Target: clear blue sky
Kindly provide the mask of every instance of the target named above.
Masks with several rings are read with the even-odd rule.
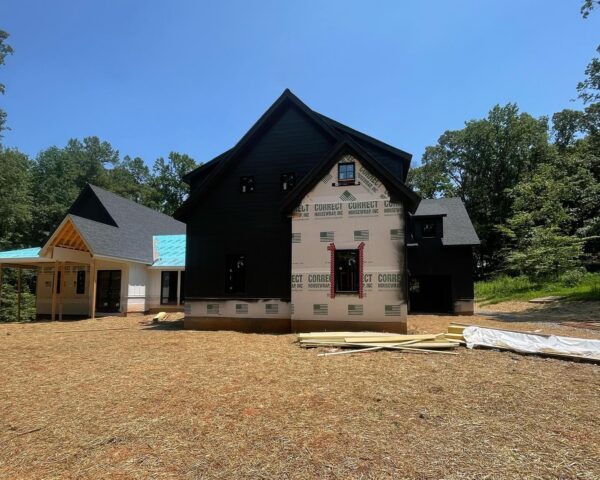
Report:
[[[600,41],[600,10],[584,21],[579,14],[581,0],[446,0],[422,2],[395,1],[322,1],[64,0],[4,0],[1,6],[0,29],[8,30],[15,53],[0,70],[0,80],[8,88],[0,103],[8,113],[9,130],[3,142],[32,155],[52,145],[63,146],[69,138],[96,135],[110,142],[123,155],[140,156],[149,163],[173,150],[190,154],[198,161],[205,161],[231,147],[287,86],[313,109],[414,154],[413,164],[418,164],[425,146],[433,144],[444,130],[461,128],[465,120],[483,117],[495,103],[517,102],[521,109],[539,116],[577,105],[575,88]]]

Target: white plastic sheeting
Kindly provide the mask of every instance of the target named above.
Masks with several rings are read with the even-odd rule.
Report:
[[[600,361],[600,340],[587,339],[550,335],[540,335],[514,332],[473,326],[464,328],[463,335],[469,349],[479,346],[514,350],[523,353],[535,353],[572,356]]]

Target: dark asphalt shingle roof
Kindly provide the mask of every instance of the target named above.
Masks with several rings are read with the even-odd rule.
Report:
[[[353,128],[307,107],[303,104],[305,108],[313,119],[319,120],[334,131],[337,135],[348,136],[365,150],[378,162],[391,172],[394,176],[403,181],[407,175],[412,155]],[[183,181],[189,184],[193,183],[193,178],[202,173],[207,173],[218,164],[223,161],[226,161],[230,154],[235,151],[235,146],[210,160],[183,176]],[[289,95],[294,95],[286,89],[282,96]],[[300,99],[296,99],[301,103]]]
[[[117,225],[117,227],[89,219],[78,215],[70,214],[71,219],[90,247],[94,254],[139,261],[149,264],[153,264],[153,235],[164,235],[185,234],[186,225],[169,216],[156,211],[96,186],[89,185],[89,189],[100,201]]]
[[[464,205],[461,199],[456,197],[451,198],[429,199],[422,199],[414,215],[415,217],[437,215],[443,215],[443,237],[442,241],[443,245],[451,246],[470,245],[479,245],[480,241],[474,228]]]

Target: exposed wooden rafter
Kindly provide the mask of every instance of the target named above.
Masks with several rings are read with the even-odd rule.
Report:
[[[49,245],[53,247],[58,247],[80,251],[86,252],[90,253],[88,246],[75,227],[71,219],[67,219],[67,220],[56,234]]]

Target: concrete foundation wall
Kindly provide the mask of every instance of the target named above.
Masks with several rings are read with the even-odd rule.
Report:
[[[187,301],[185,306],[186,316],[194,317],[219,318],[260,319],[290,319],[291,313],[291,306],[289,302],[285,302],[278,299],[259,299],[250,301],[246,300],[239,300],[217,300]]]
[[[461,299],[463,300],[458,300],[454,302],[453,307],[453,313],[460,315],[474,315],[474,299]]]

